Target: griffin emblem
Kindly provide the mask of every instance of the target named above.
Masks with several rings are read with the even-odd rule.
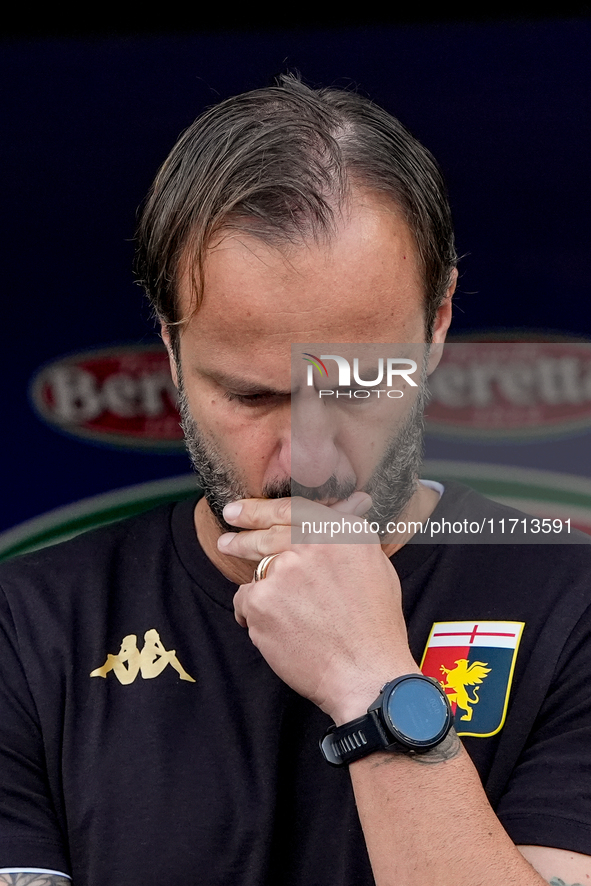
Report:
[[[476,661],[468,666],[468,659],[463,658],[455,661],[456,668],[448,669],[442,664],[440,669],[445,679],[441,681],[444,688],[454,690],[447,693],[450,702],[455,702],[465,713],[460,719],[464,721],[472,720],[473,711],[471,705],[476,705],[479,701],[478,691],[480,685],[490,672],[491,668],[487,667],[487,663]],[[474,686],[473,697],[468,696],[467,686]]]

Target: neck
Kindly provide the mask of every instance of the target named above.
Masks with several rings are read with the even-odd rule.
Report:
[[[418,482],[417,488],[404,510],[397,519],[397,525],[403,524],[407,525],[419,523],[423,524],[433,512],[439,502],[440,497],[437,491]],[[390,557],[407,543],[415,533],[413,530],[405,533],[390,537],[387,543],[382,544],[382,548],[386,556]]]
[[[197,536],[203,550],[215,567],[228,579],[237,584],[251,583],[257,563],[233,557],[220,553],[217,547],[217,540],[224,532],[214,516],[205,498],[201,498],[197,504],[194,515],[194,519]],[[419,483],[416,491],[397,521],[399,523],[424,523],[438,504],[439,496],[436,491]],[[407,543],[414,533],[407,533],[390,537],[387,543],[382,544],[382,549],[387,557],[390,557]]]
[[[195,508],[194,519],[197,536],[202,549],[213,564],[226,578],[237,584],[246,584],[252,581],[257,562],[252,562],[220,553],[217,546],[217,540],[225,531],[220,526],[204,497],[202,497]]]

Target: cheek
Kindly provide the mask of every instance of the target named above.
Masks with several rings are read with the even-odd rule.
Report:
[[[413,393],[398,400],[391,399],[375,401],[363,414],[359,413],[344,426],[337,438],[337,442],[346,456],[360,481],[367,482],[379,464],[403,425],[407,422],[415,400]]]
[[[200,398],[194,404],[190,401],[191,412],[200,430],[215,443],[217,449],[237,465],[242,465],[247,472],[250,466],[258,466],[267,460],[276,447],[277,443],[274,425],[267,417],[258,417],[247,412],[237,404],[232,403],[223,396],[209,395],[208,397]]]
[[[374,427],[367,425],[363,428],[356,428],[354,433],[350,434],[347,440],[343,440],[343,450],[354,471],[359,483],[364,484],[368,481],[381,459],[382,455],[386,448],[388,439],[388,435],[381,425]]]
[[[223,395],[216,392],[206,391],[194,391],[188,393],[188,400],[191,414],[202,432],[218,437],[224,438],[242,432],[247,423],[243,414],[229,401]]]

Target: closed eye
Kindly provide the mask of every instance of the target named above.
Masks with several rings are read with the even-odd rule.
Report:
[[[243,405],[251,407],[257,407],[275,405],[290,399],[291,393],[282,393],[270,391],[264,391],[248,394],[241,394],[227,390],[224,395],[226,399],[232,402],[237,402]]]

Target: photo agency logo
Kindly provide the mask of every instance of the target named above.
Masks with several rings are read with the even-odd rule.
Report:
[[[430,388],[434,407],[428,413],[447,420],[452,409],[465,423],[478,418],[480,429],[507,432],[507,427],[521,431],[526,417],[530,434],[536,420],[546,433],[550,418],[554,431],[564,433],[564,418],[570,419],[572,428],[581,420],[591,376],[583,348],[575,352],[550,352],[547,345],[518,344],[509,352],[506,344],[492,343],[475,351],[474,344],[441,346],[413,343],[300,343],[292,349],[291,469],[292,515],[292,543],[379,543],[506,544],[589,543],[573,531],[574,517],[571,513],[529,509],[528,503],[510,502],[516,509],[506,512],[466,493],[460,506],[452,508],[453,495],[439,500],[417,485],[423,461],[423,416]],[[499,450],[500,471],[508,472],[513,456],[527,469],[523,445],[515,455],[506,446]],[[355,510],[354,492],[368,495],[367,511]],[[554,458],[550,451],[542,453],[537,439],[534,457]],[[431,458],[440,456],[431,436],[428,451]],[[473,460],[482,461],[482,452],[476,451]],[[561,445],[556,455],[563,459],[565,450]],[[576,453],[570,449],[573,466]]]
[[[328,383],[329,371],[324,361],[331,360],[336,362],[338,369],[338,377],[337,386],[317,389],[320,399],[329,397],[354,399],[368,399],[375,395],[378,399],[383,395],[392,399],[399,399],[404,396],[404,391],[393,387],[401,379],[412,387],[418,387],[418,383],[412,378],[412,374],[417,372],[418,366],[415,360],[408,358],[394,357],[378,358],[375,378],[361,378],[359,357],[354,357],[352,371],[350,361],[342,355],[330,354],[322,354],[318,357],[313,354],[304,352],[301,358],[308,363],[307,374],[307,387],[315,387],[314,369],[320,374],[320,380]]]
[[[423,343],[348,342],[344,343],[300,343],[292,347],[291,445],[292,543],[377,543],[387,530],[387,523],[401,513],[413,493],[422,453],[422,416],[429,347]],[[347,511],[354,506],[349,501],[354,492],[366,493],[366,512],[342,522],[337,510]]]

